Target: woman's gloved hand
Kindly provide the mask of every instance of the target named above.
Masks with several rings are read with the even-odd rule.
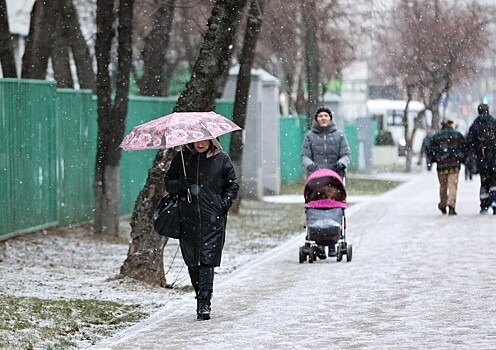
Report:
[[[317,164],[313,163],[311,163],[311,164],[307,166],[307,170],[308,174],[310,174],[317,170],[318,168]]]
[[[346,165],[340,162],[337,162],[334,166],[337,172],[338,171],[344,171],[346,169]]]
[[[193,183],[192,179],[188,177],[184,177],[184,178],[179,179],[177,183],[177,187],[180,193],[191,187]]]

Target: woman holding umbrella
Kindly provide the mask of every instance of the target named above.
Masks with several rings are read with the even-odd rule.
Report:
[[[170,194],[178,194],[181,223],[181,231],[180,246],[182,255],[190,276],[192,285],[196,292],[197,304],[197,320],[210,320],[211,298],[213,290],[214,268],[220,265],[225,238],[225,231],[227,214],[237,195],[239,187],[233,165],[228,154],[222,151],[220,143],[214,138],[187,144],[184,152],[179,152],[173,159],[165,177],[165,187]]]

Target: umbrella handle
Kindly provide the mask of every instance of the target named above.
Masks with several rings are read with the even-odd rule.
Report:
[[[182,144],[180,147],[180,151],[181,155],[183,170],[185,178],[187,176],[186,172],[184,159],[183,150]],[[192,203],[192,196],[190,190],[190,188],[187,188],[187,197],[188,203]]]

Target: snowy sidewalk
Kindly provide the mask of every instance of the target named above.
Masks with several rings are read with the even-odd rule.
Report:
[[[212,320],[200,322],[195,319],[195,301],[192,294],[174,301],[147,320],[97,344],[94,349],[331,349],[335,348],[354,349],[491,349],[496,345],[496,215],[480,216],[478,212],[478,178],[468,183],[460,176],[457,217],[442,216],[437,208],[438,188],[436,173],[412,174],[412,180],[385,195],[354,205],[347,210],[348,240],[353,246],[353,261],[337,263],[335,259],[319,260],[312,264],[298,262],[298,248],[304,243],[304,233],[267,254],[261,255],[258,260],[216,283],[212,303]]]

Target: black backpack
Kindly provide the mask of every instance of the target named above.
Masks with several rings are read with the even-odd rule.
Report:
[[[484,156],[489,152],[494,152],[496,148],[496,120],[492,120],[486,123],[480,124],[479,131],[477,137],[478,144],[481,149],[481,155]]]

